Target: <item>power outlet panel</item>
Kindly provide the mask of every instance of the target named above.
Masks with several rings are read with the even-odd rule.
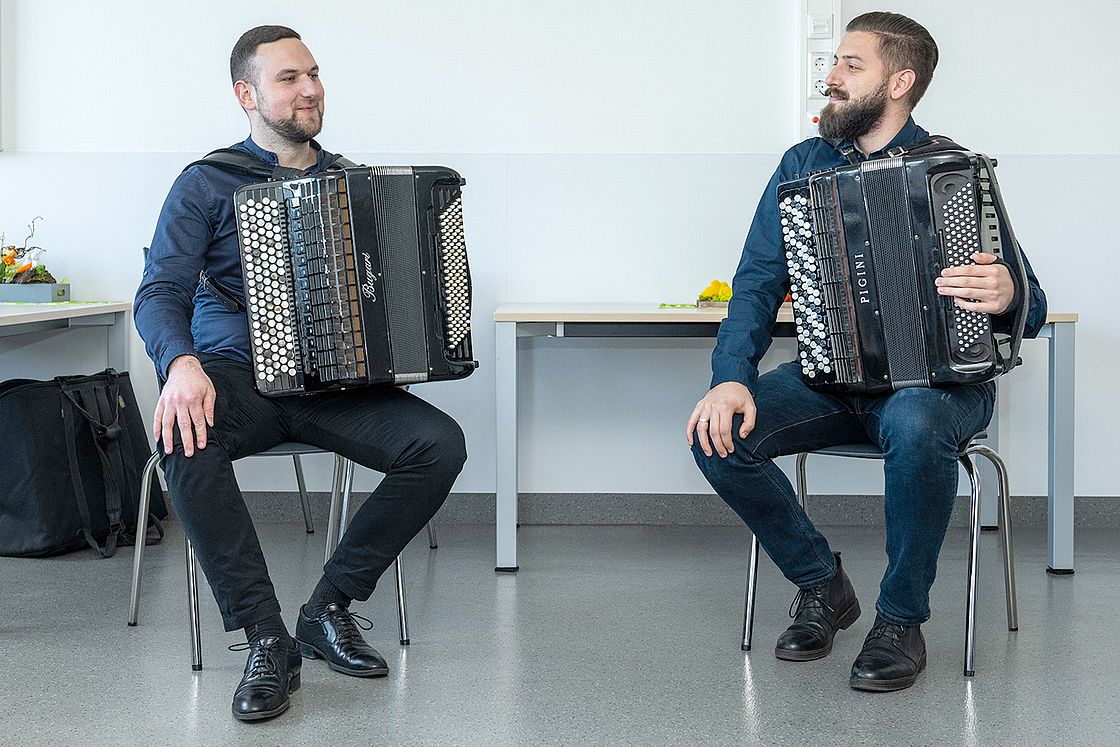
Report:
[[[827,104],[827,86],[824,82],[833,65],[833,58],[843,32],[843,25],[841,17],[841,0],[799,0],[800,22],[795,26],[798,30],[799,70],[798,78],[799,84],[797,120],[799,139],[805,139],[817,136],[820,110]]]

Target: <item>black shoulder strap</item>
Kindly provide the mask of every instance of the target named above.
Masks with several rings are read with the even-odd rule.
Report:
[[[950,150],[966,150],[946,136],[932,135],[924,139],[909,145],[896,146],[885,152],[887,157],[898,157],[904,155],[920,155]]]
[[[201,159],[191,162],[183,170],[198,165],[209,165],[235,174],[267,180],[278,180],[298,178],[305,175],[301,170],[277,165],[273,166],[266,161],[248,152],[236,149],[224,148],[212,151]],[[341,155],[336,154],[326,169],[349,168],[357,165]]]

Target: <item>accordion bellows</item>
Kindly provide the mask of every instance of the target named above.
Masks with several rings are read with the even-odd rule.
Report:
[[[870,393],[911,387],[985,382],[1009,369],[1001,355],[989,315],[959,308],[951,297],[938,295],[935,282],[942,268],[973,264],[972,253],[1014,254],[1015,267],[1021,267],[1016,243],[1001,241],[1002,230],[1010,231],[989,158],[963,150],[948,150],[929,155],[895,156],[842,167],[778,185],[778,201],[803,378],[808,385],[838,390]]]
[[[478,366],[472,358],[470,329],[471,285],[464,237],[459,173],[443,167],[355,167],[288,180],[247,185],[237,190],[235,200],[254,374],[258,390],[267,395],[305,393],[373,384],[403,384],[464,378]]]

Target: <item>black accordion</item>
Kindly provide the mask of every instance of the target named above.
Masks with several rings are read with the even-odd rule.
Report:
[[[475,370],[470,336],[471,286],[463,229],[460,174],[445,167],[358,167],[325,171],[311,176],[246,185],[236,191],[234,198],[256,389],[266,395],[307,393],[373,384],[403,384],[464,378]]]
[[[1027,286],[1023,265],[1004,209],[990,158],[954,147],[923,155],[898,155],[838,168],[779,185],[777,198],[790,281],[802,377],[807,384],[833,390],[870,393],[901,389],[988,381],[1015,366],[1027,308],[1024,297],[1009,336],[995,333],[989,315],[959,308],[951,297],[938,295],[935,282],[943,268],[971,264],[973,252],[987,252],[1005,259],[1024,290]]]

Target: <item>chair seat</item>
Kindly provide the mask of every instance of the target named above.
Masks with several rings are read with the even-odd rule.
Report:
[[[882,459],[882,451],[878,446],[869,442],[862,442],[824,447],[808,453],[854,458],[877,459]],[[985,429],[976,434],[965,444],[964,449],[974,441],[986,439],[988,435]]]
[[[329,450],[300,442],[294,441],[285,441],[261,452],[257,452],[251,455],[255,457],[260,456],[295,456],[325,453],[331,453]]]

